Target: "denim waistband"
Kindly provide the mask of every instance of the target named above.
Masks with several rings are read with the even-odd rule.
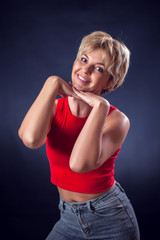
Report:
[[[123,188],[121,186],[118,182],[115,181],[115,184],[105,193],[101,195],[96,198],[89,200],[85,202],[66,202],[60,195],[60,200],[59,205],[61,209],[77,209],[87,207],[88,207],[90,210],[92,205],[93,207],[97,202],[102,201],[102,200],[107,198],[107,197],[109,198],[114,193],[120,191],[124,192]]]

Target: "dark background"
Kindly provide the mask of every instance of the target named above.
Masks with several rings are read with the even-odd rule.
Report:
[[[37,150],[31,150],[26,148],[18,137],[17,132],[24,115],[36,97],[48,76],[57,74],[69,82],[72,66],[81,38],[85,35],[96,30],[106,31],[114,37],[123,41],[131,51],[131,63],[129,71],[123,86],[106,96],[110,103],[126,113],[132,123],[128,136],[116,161],[115,175],[117,180],[122,184],[133,204],[139,223],[142,240],[160,239],[159,226],[160,209],[159,205],[160,199],[160,189],[159,176],[160,168],[159,157],[160,153],[159,146],[159,123],[160,119],[159,106],[159,93],[160,81],[159,76],[160,36],[159,32],[160,28],[158,21],[159,9],[156,1],[100,1],[60,1],[31,1],[16,0],[1,2],[0,11],[0,101],[1,114],[0,135],[1,159],[0,163],[1,207],[0,213],[1,239],[43,240],[51,230],[59,215],[57,206],[58,198],[56,187],[50,183],[50,173],[48,161],[45,154],[45,146]]]

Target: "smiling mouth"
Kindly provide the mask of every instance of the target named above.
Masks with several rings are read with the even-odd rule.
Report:
[[[78,74],[78,79],[82,82],[87,83],[91,82],[89,81],[81,76],[81,75]]]

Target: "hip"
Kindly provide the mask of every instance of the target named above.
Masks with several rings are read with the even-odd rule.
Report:
[[[61,217],[60,221],[56,224],[55,229],[60,232],[62,231],[62,227],[66,235],[69,234],[74,236],[74,232],[76,232],[76,236],[82,237],[87,236],[87,239],[114,239],[121,240],[119,239],[134,240],[139,240],[139,230],[137,220],[131,203],[120,184],[116,182],[114,186],[109,190],[106,193],[102,194],[96,198],[89,200],[85,202],[67,202],[60,196],[59,208],[61,213]]]

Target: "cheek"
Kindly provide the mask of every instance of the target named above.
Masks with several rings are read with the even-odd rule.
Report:
[[[76,75],[76,73],[79,69],[78,64],[75,63],[73,66],[72,71],[72,78]],[[73,80],[74,79],[72,79],[72,80]]]
[[[106,79],[105,79],[101,77],[97,77],[96,79],[95,77],[95,82],[97,87],[102,88],[104,88],[105,87],[107,82]]]
[[[72,73],[73,71],[73,73],[79,70],[80,67],[78,63],[75,63],[73,67]]]
[[[81,63],[78,59],[74,64],[72,70],[73,68],[73,72],[78,71],[81,67]]]

